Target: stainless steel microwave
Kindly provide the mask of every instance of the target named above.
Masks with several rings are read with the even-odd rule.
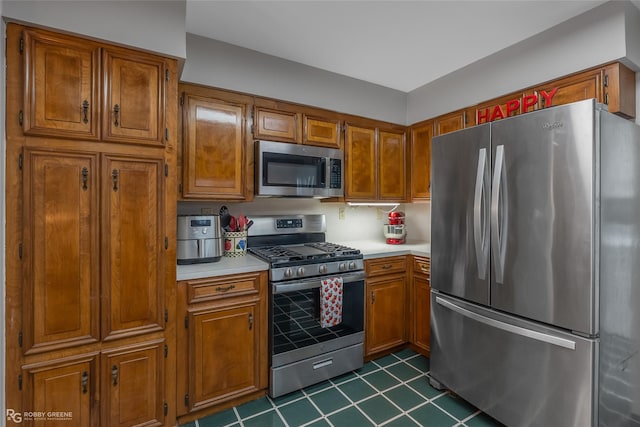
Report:
[[[260,140],[255,142],[255,166],[256,196],[282,196],[323,198],[344,196],[344,156],[342,150],[313,146]]]

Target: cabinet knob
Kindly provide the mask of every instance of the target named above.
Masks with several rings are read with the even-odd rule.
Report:
[[[82,393],[85,394],[88,392],[88,373],[87,371],[83,371],[81,379]]]
[[[86,100],[84,100],[82,104],[83,118],[83,123],[86,124],[89,122],[88,118],[89,102]]]
[[[114,115],[114,126],[117,127],[119,126],[119,118],[120,108],[118,104],[115,104],[113,111]]]
[[[114,386],[118,385],[118,367],[117,365],[113,365],[112,368],[112,374],[113,384]]]

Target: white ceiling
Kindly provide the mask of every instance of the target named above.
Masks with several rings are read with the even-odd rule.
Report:
[[[186,0],[186,27],[188,32],[402,91],[408,92],[586,11],[605,2],[580,0],[562,1],[518,0],[504,1],[416,1],[315,1],[311,0],[285,1],[252,1]]]

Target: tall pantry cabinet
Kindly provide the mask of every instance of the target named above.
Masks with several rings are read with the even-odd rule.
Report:
[[[176,207],[177,65],[173,59],[10,23],[7,27],[7,206],[6,385],[7,407],[17,412],[66,413],[69,425],[88,426],[163,425],[175,419],[175,329],[175,211]],[[29,426],[36,421],[23,415],[23,422]]]

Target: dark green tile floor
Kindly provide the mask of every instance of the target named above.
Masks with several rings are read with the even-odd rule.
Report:
[[[501,425],[463,400],[447,392],[440,392],[431,387],[428,381],[429,359],[408,349],[366,363],[361,369],[277,398],[264,397],[184,425],[190,427],[351,427],[383,426],[388,427],[414,427],[418,426],[441,427],[457,426],[464,427],[497,427]]]

